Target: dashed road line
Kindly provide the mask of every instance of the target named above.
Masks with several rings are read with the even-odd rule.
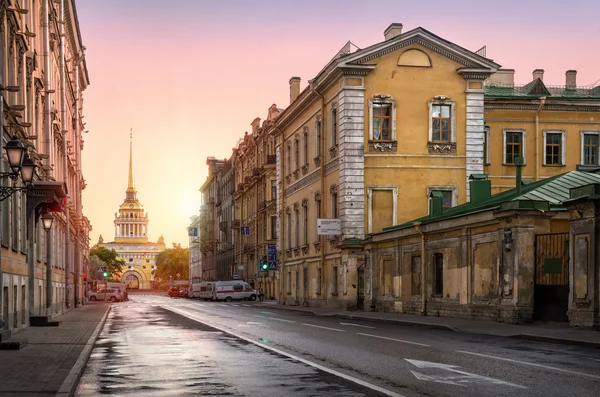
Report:
[[[535,363],[517,360],[485,354],[466,351],[456,350],[456,351],[461,353],[483,357],[504,361],[516,363],[526,365],[557,371],[571,374],[576,375],[588,377],[595,379],[600,379],[600,376],[585,373],[563,369],[542,364]]]
[[[327,327],[312,324],[304,323],[303,323],[301,324],[306,326],[323,329],[340,332],[345,332],[345,330],[333,328]]]
[[[340,322],[340,325],[351,326],[353,326],[363,328],[375,329],[377,327],[363,325],[351,323]]]
[[[361,333],[357,333],[357,335],[359,335],[376,338],[388,340],[393,341],[421,346],[426,347],[430,347],[430,345],[416,342],[399,339],[369,334]]]
[[[283,319],[272,317],[266,317],[271,320],[275,320],[285,322],[292,323],[296,323],[296,321]]]

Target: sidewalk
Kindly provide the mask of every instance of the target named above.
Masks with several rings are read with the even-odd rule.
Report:
[[[332,316],[345,319],[370,321],[390,323],[402,325],[469,333],[513,338],[589,347],[600,348],[600,332],[592,330],[582,330],[571,328],[568,324],[556,323],[534,323],[518,325],[489,321],[460,319],[456,318],[413,315],[397,313],[350,311],[343,311],[339,309],[320,308],[296,306],[281,305],[274,301],[268,301],[255,304],[259,306],[274,309],[290,310],[307,312],[317,316]]]
[[[74,392],[78,380],[86,364],[94,344],[103,326],[110,309],[110,303],[99,302],[83,306],[72,310],[65,314],[51,319],[60,322],[59,327],[29,327],[13,334],[11,339],[25,339],[29,342],[22,350],[0,350],[0,396],[47,396],[51,395],[70,396]]]

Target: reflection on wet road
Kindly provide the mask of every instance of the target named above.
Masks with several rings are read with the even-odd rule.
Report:
[[[272,352],[266,351],[257,346],[230,336],[207,326],[158,307],[139,303],[130,302],[114,305],[90,358],[75,395],[80,396],[118,395],[141,396],[319,396],[327,395],[346,396],[379,396],[383,394]]]

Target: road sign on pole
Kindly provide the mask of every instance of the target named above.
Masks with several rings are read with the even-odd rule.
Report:
[[[276,270],[277,268],[277,255],[276,244],[268,244],[267,251],[267,256],[268,270]]]
[[[249,236],[250,234],[250,227],[248,226],[241,226],[240,231],[242,236]]]

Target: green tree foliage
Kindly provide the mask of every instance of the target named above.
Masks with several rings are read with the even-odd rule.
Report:
[[[158,254],[156,261],[157,268],[156,277],[162,280],[168,280],[171,276],[175,281],[178,277],[181,280],[187,280],[189,277],[189,248],[181,248],[181,244],[177,243],[173,243],[173,248],[168,249]]]
[[[95,280],[96,280],[101,273],[96,269],[107,267],[107,264],[103,261],[98,257],[98,256],[94,255],[90,257],[90,265],[88,271],[88,279]]]
[[[123,270],[125,263],[123,260],[118,258],[117,252],[113,249],[108,249],[108,248],[96,245],[90,251],[90,259],[92,260],[94,256],[98,258],[99,262],[97,263],[105,263],[102,265],[94,267],[94,271],[98,267],[102,267],[106,268],[109,274],[114,277],[115,274],[121,274]]]

